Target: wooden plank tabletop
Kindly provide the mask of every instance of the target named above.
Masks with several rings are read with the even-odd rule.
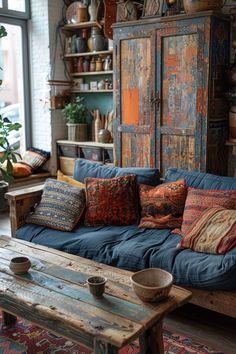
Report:
[[[131,272],[112,267],[79,257],[28,242],[11,238],[6,236],[0,236],[0,307],[9,312],[22,317],[77,342],[81,342],[91,348],[95,336],[120,348],[136,338],[166,314],[177,307],[187,302],[191,296],[191,292],[173,285],[169,298],[157,304],[144,303],[138,299],[132,289],[130,280]],[[86,282],[87,278],[92,275],[102,275],[108,279],[104,296],[100,299],[96,299],[89,293]],[[9,268],[11,258],[25,254],[31,260],[32,266],[27,274],[20,275],[14,275]]]

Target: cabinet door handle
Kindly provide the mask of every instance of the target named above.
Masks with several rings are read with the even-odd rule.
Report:
[[[159,112],[161,100],[160,98],[160,94],[159,89],[156,93],[155,97],[152,97],[150,101],[153,106],[155,103],[156,107],[156,108]]]

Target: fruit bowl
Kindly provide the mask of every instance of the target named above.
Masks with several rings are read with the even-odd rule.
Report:
[[[173,276],[168,272],[164,270],[157,268],[149,268],[142,270],[135,273],[131,276],[131,281],[133,289],[136,294],[142,301],[149,302],[157,302],[165,298],[169,295],[173,281]]]

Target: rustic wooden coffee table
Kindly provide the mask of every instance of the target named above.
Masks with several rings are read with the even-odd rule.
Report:
[[[191,292],[173,285],[169,298],[157,304],[143,303],[138,299],[132,289],[130,281],[131,272],[104,265],[90,260],[31,243],[0,235],[0,307],[3,311],[3,319],[8,325],[16,321],[16,315],[24,318],[44,328],[54,332],[73,341],[81,343],[93,350],[95,354],[113,354],[118,353],[118,349],[126,345],[135,339],[139,338],[140,344],[140,353],[153,354],[163,353],[162,322],[163,317],[171,311],[187,302],[191,296]],[[94,298],[89,292],[85,280],[91,275],[102,275],[108,278],[104,297],[100,299]],[[29,271],[23,275],[14,275],[9,268],[10,258],[23,255],[28,256],[33,264]]]

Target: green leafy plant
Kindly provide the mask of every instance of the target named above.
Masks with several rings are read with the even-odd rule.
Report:
[[[17,162],[17,156],[21,156],[20,155],[16,150],[20,147],[17,146],[13,147],[11,147],[8,139],[10,132],[14,131],[18,131],[21,127],[21,124],[17,123],[13,123],[6,117],[2,117],[4,116],[0,115],[0,173],[2,177],[6,182],[10,183],[14,180],[12,176],[10,174],[12,173],[13,167],[12,162]],[[6,30],[4,26],[0,26],[0,38],[1,38],[7,35],[7,34]],[[0,79],[0,84],[1,86],[2,82]]]
[[[87,123],[86,118],[87,118],[88,110],[84,103],[83,104],[84,98],[82,97],[77,96],[75,100],[75,102],[67,104],[63,110],[62,111],[62,112],[67,123],[76,124],[82,124]]]

